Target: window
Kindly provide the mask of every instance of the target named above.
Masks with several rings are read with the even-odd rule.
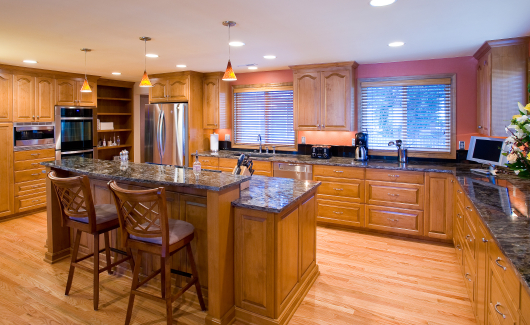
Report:
[[[234,120],[233,137],[234,145],[241,147],[254,147],[259,144],[258,135],[261,135],[263,145],[273,145],[283,147],[294,148],[296,143],[295,132],[293,126],[293,90],[292,83],[285,83],[281,84],[253,85],[238,86],[234,86],[233,103],[234,110],[233,115]]]
[[[401,139],[408,150],[410,156],[427,157],[454,157],[456,151],[453,137],[455,124],[453,109],[454,105],[453,76],[423,78],[419,77],[396,78],[381,80],[364,80],[360,82],[361,89],[360,110],[360,129],[368,133],[368,147],[372,154],[377,154],[377,150],[395,150],[388,147],[388,142]]]

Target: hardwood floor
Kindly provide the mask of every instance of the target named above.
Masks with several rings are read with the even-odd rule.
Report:
[[[462,324],[474,324],[473,312],[457,265],[454,248],[410,240],[397,239],[318,227],[317,256],[321,274],[296,313],[290,324]],[[46,213],[42,212],[25,217],[0,223],[0,324],[120,324],[124,322],[130,286],[130,278],[102,273],[100,283],[100,311],[94,311],[92,304],[92,274],[80,270],[76,271],[70,296],[64,295],[69,263],[67,259],[52,265],[43,261],[46,232]],[[152,325],[165,323],[165,310],[163,304],[136,297],[132,324]],[[180,324],[203,324],[205,315],[191,304],[179,300],[174,303],[174,319]]]

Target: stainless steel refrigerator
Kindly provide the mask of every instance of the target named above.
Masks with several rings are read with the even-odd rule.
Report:
[[[187,166],[186,156],[189,158],[187,138],[187,128],[188,122],[187,115],[188,103],[162,103],[160,104],[151,104],[145,105],[145,115],[144,154],[145,162],[179,166]]]

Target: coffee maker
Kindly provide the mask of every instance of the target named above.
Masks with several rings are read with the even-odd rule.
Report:
[[[355,160],[361,161],[365,161],[368,159],[367,154],[367,134],[362,132],[360,132],[355,134],[355,147],[356,145],[355,152]]]

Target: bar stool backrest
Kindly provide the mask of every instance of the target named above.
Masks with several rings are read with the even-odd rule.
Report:
[[[108,186],[114,197],[119,219],[120,227],[122,234],[122,243],[125,247],[130,235],[147,238],[162,237],[162,251],[168,251],[169,247],[169,235],[168,220],[165,188],[161,187],[147,190],[130,190],[124,189],[118,186],[115,181],[109,181]]]
[[[90,183],[88,178],[86,175],[66,178],[57,177],[55,171],[52,171],[47,175],[51,182],[59,202],[60,210],[62,215],[61,222],[63,227],[67,227],[69,223],[75,221],[70,218],[87,218],[89,231],[94,233],[96,230],[96,218],[92,195],[90,188]]]

